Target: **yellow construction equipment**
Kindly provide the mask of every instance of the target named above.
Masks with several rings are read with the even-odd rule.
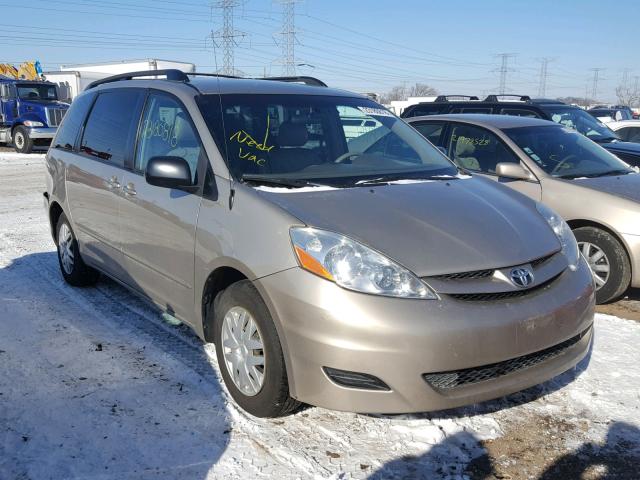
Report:
[[[16,79],[33,80],[39,79],[39,76],[36,70],[35,62],[24,62],[17,68],[10,64],[0,64],[0,75],[3,76]]]

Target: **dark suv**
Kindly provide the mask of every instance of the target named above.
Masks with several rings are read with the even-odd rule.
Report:
[[[498,114],[530,117],[550,120],[572,128],[598,143],[624,161],[635,166],[640,165],[640,144],[620,141],[615,132],[581,108],[551,99],[533,99],[528,96],[520,95],[489,95],[482,101],[477,96],[454,95],[438,96],[434,102],[424,102],[407,107],[400,116],[404,118],[441,114],[473,113],[480,114]]]

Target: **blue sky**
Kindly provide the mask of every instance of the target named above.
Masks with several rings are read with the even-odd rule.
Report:
[[[511,60],[506,84],[511,92],[538,95],[540,57],[552,57],[548,69],[547,96],[582,96],[591,88],[592,68],[603,68],[598,85],[598,96],[601,101],[615,101],[615,86],[620,84],[626,68],[631,83],[640,73],[640,1],[548,0],[527,1],[507,0],[464,1],[400,0],[393,1],[305,0],[296,5],[296,27],[299,31],[295,60],[302,65],[297,73],[318,76],[331,85],[358,91],[384,92],[394,85],[422,82],[434,86],[442,93],[483,94],[496,91],[499,81],[497,53],[506,52],[518,54]],[[30,59],[40,59],[46,69],[57,69],[60,64],[89,63],[126,59],[159,58],[194,62],[201,71],[215,71],[214,49],[205,37],[222,26],[220,11],[210,8],[210,2],[197,0],[72,0],[13,2],[0,0],[1,62],[17,63]],[[281,53],[275,34],[281,27],[281,6],[270,0],[245,0],[236,11],[235,28],[246,34],[238,39],[235,55],[236,67],[248,75],[281,74],[281,65],[277,63]],[[218,49],[217,64],[223,62]]]

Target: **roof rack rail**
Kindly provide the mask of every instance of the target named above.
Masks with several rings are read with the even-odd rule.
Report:
[[[242,77],[213,73],[186,72],[176,69],[164,69],[162,70],[154,70],[130,72],[111,76],[97,80],[89,84],[85,90],[88,90],[103,84],[127,80],[131,80],[136,78],[164,76],[168,80],[190,83],[189,76],[202,76],[226,78],[241,79]],[[276,77],[254,78],[256,80],[268,80],[297,83],[302,83],[315,86],[328,87],[325,83],[316,78],[307,76],[287,76],[283,77]]]
[[[320,80],[314,77],[306,76],[281,76],[279,77],[261,77],[255,79],[264,80],[277,81],[295,83],[302,83],[313,86],[327,87],[327,84]]]
[[[134,78],[146,77],[165,76],[167,80],[187,82],[189,81],[187,74],[180,70],[174,69],[166,69],[162,70],[154,70],[130,72],[111,76],[94,81],[87,86],[85,90],[91,89],[103,84],[126,80],[130,80]]]
[[[479,97],[475,96],[465,95],[438,95],[435,100],[434,102],[440,102],[459,101],[463,101],[467,100],[471,101],[475,101],[479,100]]]
[[[530,96],[526,95],[506,94],[492,94],[487,96],[484,100],[486,102],[498,102],[500,101],[499,97],[514,97],[518,99],[518,101],[524,102],[528,102],[532,100],[531,99]]]
[[[214,73],[192,72],[186,72],[184,73],[188,76],[206,76],[211,77],[230,78],[234,79],[243,78],[237,76],[231,75]]]

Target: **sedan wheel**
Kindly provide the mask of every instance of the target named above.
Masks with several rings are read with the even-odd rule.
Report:
[[[591,269],[596,285],[596,290],[600,290],[606,283],[609,279],[610,273],[610,263],[608,258],[603,250],[594,244],[587,242],[579,242],[579,246],[580,250],[587,261]]]
[[[264,381],[265,358],[263,341],[256,323],[250,313],[242,307],[236,305],[225,314],[222,327],[222,337],[223,355],[227,369],[235,385],[245,396],[256,396],[262,388]]]

